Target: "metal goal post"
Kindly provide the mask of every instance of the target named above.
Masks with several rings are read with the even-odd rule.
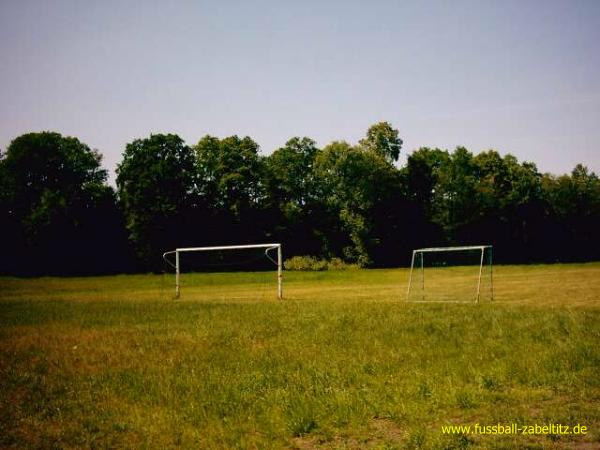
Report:
[[[193,247],[176,248],[175,250],[165,252],[162,257],[166,262],[175,268],[175,298],[179,298],[180,294],[180,254],[187,252],[203,252],[216,251],[233,250],[254,249],[265,248],[265,256],[277,264],[277,299],[283,299],[282,280],[282,270],[283,266],[282,259],[282,245],[279,243],[269,243],[267,244],[233,245],[221,246]],[[270,257],[269,252],[276,249],[277,251],[277,260],[275,261]],[[175,254],[175,265],[166,256]]]
[[[473,300],[457,301],[452,302],[476,303],[480,301],[481,289],[482,273],[484,265],[484,254],[487,252],[489,256],[489,271],[490,293],[490,300],[493,300],[494,295],[493,282],[492,246],[493,245],[472,245],[470,246],[436,247],[416,249],[412,251],[411,266],[406,297],[406,301],[410,301],[409,297],[410,295],[413,282],[413,273],[415,262],[415,257],[420,254],[420,266],[421,280],[422,300],[417,300],[417,302],[434,302],[437,300],[425,300],[425,284],[424,261],[424,255],[427,253],[442,252],[450,252],[471,251],[476,250],[480,251],[479,267],[476,292]]]

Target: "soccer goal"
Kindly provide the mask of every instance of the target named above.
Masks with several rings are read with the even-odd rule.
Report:
[[[493,280],[492,245],[478,245],[476,246],[439,247],[417,249],[413,251],[406,300],[414,302],[438,302],[475,303],[481,300],[493,300]]]
[[[271,243],[267,244],[233,245],[221,246],[195,247],[178,248],[164,253],[162,259],[175,270],[175,298],[179,298],[181,291],[181,274],[186,268],[185,262],[190,270],[204,270],[208,267],[215,267],[219,269],[227,267],[231,270],[243,270],[244,264],[252,263],[252,267],[262,267],[258,270],[265,270],[265,266],[259,266],[257,262],[261,258],[277,268],[277,299],[283,299],[282,274],[282,247],[280,243]],[[188,255],[203,256],[203,260],[199,263],[198,258],[188,258],[184,260]],[[262,251],[257,256],[250,253],[258,251]],[[246,259],[240,260],[240,256],[246,254]],[[236,257],[229,257],[225,255],[235,255]]]

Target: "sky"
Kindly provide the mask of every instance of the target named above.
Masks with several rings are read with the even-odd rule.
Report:
[[[267,155],[295,136],[311,136],[321,147],[336,139],[356,143],[373,123],[386,120],[396,128],[404,142],[400,166],[412,151],[423,146],[453,149],[461,144],[475,153],[492,148],[536,163],[539,171],[563,174],[581,162],[600,175],[600,0],[399,1],[308,0],[202,1],[160,1],[0,0],[0,150],[5,151],[11,140],[24,133],[49,130],[76,137],[105,156],[103,162],[114,184],[114,171],[128,142],[155,133],[177,133],[191,146],[207,134],[223,137],[235,134],[252,137]]]

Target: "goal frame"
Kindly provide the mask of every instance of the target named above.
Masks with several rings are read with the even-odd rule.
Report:
[[[493,264],[492,260],[493,254],[493,245],[471,245],[469,246],[431,247],[427,248],[415,249],[412,253],[410,273],[406,297],[406,301],[410,302],[409,298],[411,290],[415,257],[417,254],[421,254],[421,288],[423,291],[423,296],[422,300],[413,300],[412,302],[423,303],[436,303],[440,302],[447,303],[479,303],[481,291],[481,283],[485,252],[489,250],[489,266],[490,288],[490,301],[494,300],[493,275]],[[425,253],[464,251],[470,250],[480,250],[481,254],[479,264],[479,269],[476,294],[474,300],[457,301],[429,300],[425,300],[424,295],[424,267],[423,262]]]
[[[267,253],[271,250],[277,249],[277,298],[282,301],[283,297],[282,280],[283,277],[282,272],[283,266],[282,259],[282,247],[281,243],[269,243],[265,244],[231,245],[221,246],[189,247],[177,248],[174,250],[163,253],[163,259],[172,265],[172,263],[167,259],[167,255],[175,254],[175,297],[177,300],[180,296],[180,254],[188,252],[216,251],[229,250],[257,249],[261,248],[265,248],[265,254],[270,258]]]

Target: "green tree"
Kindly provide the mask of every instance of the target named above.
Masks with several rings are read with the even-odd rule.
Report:
[[[117,182],[118,194],[124,213],[129,237],[134,245],[138,257],[146,269],[158,270],[162,266],[161,256],[163,252],[183,243],[187,235],[186,226],[190,215],[198,200],[196,188],[197,179],[194,153],[179,136],[172,134],[155,134],[145,139],[138,139],[126,145],[123,159],[117,168]]]
[[[207,245],[228,243],[235,244],[242,242],[256,242],[264,239],[268,227],[264,215],[264,201],[265,195],[262,177],[263,171],[263,162],[259,154],[259,145],[249,137],[232,136],[221,139],[206,135],[194,147],[198,177],[198,186],[202,207],[202,216],[198,222],[198,235],[202,243]]]
[[[398,189],[399,178],[397,170],[378,153],[364,150],[360,147],[353,147],[344,141],[328,144],[317,156],[315,163],[315,175],[318,186],[317,191],[330,214],[337,218],[339,225],[327,233],[326,251],[333,255],[341,252],[344,258],[364,266],[373,263],[373,251],[382,244],[380,237],[372,233],[375,226],[375,210]]]
[[[478,180],[477,195],[481,209],[480,213],[484,214],[507,210],[540,199],[541,177],[534,164],[527,162],[520,163],[513,155],[508,154],[502,158],[494,149],[476,155],[473,159]]]
[[[515,156],[509,154],[502,157],[494,150],[478,154],[473,160],[476,168],[478,182],[474,199],[477,206],[477,212],[472,224],[463,230],[463,235],[468,235],[481,242],[493,242],[497,248],[496,256],[498,260],[510,261],[543,259],[546,246],[544,235],[549,228],[541,191],[541,176],[534,163],[526,162],[519,162]]]
[[[286,142],[284,146],[276,150],[272,154],[265,158],[264,179],[266,194],[266,203],[270,210],[271,218],[270,223],[278,240],[283,241],[287,255],[294,254],[317,254],[320,250],[316,230],[327,227],[320,222],[323,218],[323,211],[316,195],[314,173],[313,168],[316,155],[319,151],[312,139],[305,137],[294,137]]]
[[[89,244],[81,242],[95,220],[94,213],[99,206],[113,203],[112,191],[105,183],[107,175],[105,170],[101,168],[101,155],[74,137],[66,137],[54,132],[27,133],[13,140],[0,161],[0,206],[2,214],[3,239],[12,252],[11,261],[14,267],[21,266],[16,271],[31,271],[41,273],[71,272],[77,269],[83,248],[93,251],[94,241]]]
[[[401,186],[408,203],[404,222],[408,228],[404,234],[409,237],[410,242],[404,245],[406,251],[419,247],[438,245],[443,245],[445,241],[444,235],[441,225],[433,220],[434,210],[434,199],[439,178],[440,172],[451,160],[448,151],[435,148],[422,147],[408,156],[406,165],[400,170],[402,181]]]
[[[373,125],[367,130],[366,137],[359,142],[359,145],[365,149],[374,152],[389,162],[394,162],[398,160],[403,142],[398,135],[398,130],[394,129],[389,122],[380,122]]]
[[[548,246],[551,250],[552,260],[592,260],[600,258],[600,238],[598,232],[600,228],[600,178],[583,165],[578,164],[569,175],[555,176],[547,174],[542,177],[542,192],[548,206],[549,224],[552,228],[552,236],[548,236]]]
[[[286,142],[285,146],[274,151],[265,161],[266,178],[267,188],[272,201],[276,202],[285,210],[301,209],[305,205],[309,203],[314,192],[314,183],[313,168],[315,157],[318,151],[315,141],[306,137],[294,137]]]
[[[262,165],[259,155],[259,145],[249,137],[240,138],[236,136],[232,136],[221,139],[207,135],[201,139],[194,147],[198,180],[199,191],[204,200],[211,209],[228,213],[237,220],[241,219],[244,213],[256,208],[258,203],[264,195],[261,183],[261,175]]]
[[[542,248],[541,240],[544,217],[544,207],[541,196],[540,174],[534,164],[526,162],[521,163],[512,155],[501,156],[492,150],[475,156],[464,147],[459,147],[446,157],[437,158],[440,164],[430,173],[436,175],[431,178],[427,176],[427,163],[423,164],[425,176],[416,177],[424,182],[422,188],[424,201],[428,216],[433,223],[441,228],[446,242],[462,244],[474,243],[492,243],[498,248],[497,257],[505,261],[518,258],[534,258],[539,255]],[[431,196],[428,204],[426,194],[430,190]],[[412,170],[416,166],[411,158],[410,163]],[[420,156],[433,156],[429,151]]]
[[[572,171],[570,175],[563,175],[558,177],[547,174],[544,177],[543,189],[546,197],[552,206],[554,212],[559,218],[564,219],[576,216],[588,216],[600,213],[600,180],[596,174],[581,164],[578,164]]]
[[[472,221],[477,213],[478,204],[475,199],[476,187],[478,181],[472,153],[463,147],[457,147],[448,160],[440,168],[437,175],[437,182],[434,190],[433,199],[432,220],[443,228],[450,239],[455,233],[457,229]]]
[[[422,147],[408,156],[406,166],[401,169],[407,196],[412,200],[421,205],[423,210],[428,213],[430,212],[436,185],[438,184],[440,170],[448,164],[450,160],[450,156],[448,151],[435,148]]]

